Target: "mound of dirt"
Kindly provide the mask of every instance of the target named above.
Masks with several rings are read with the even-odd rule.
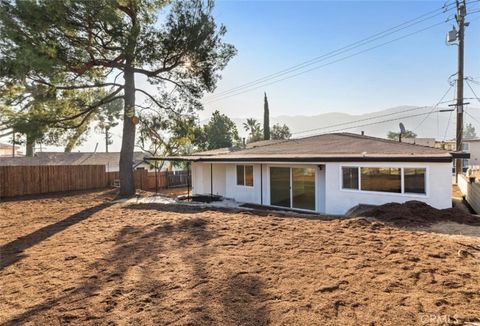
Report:
[[[372,206],[360,205],[351,210],[347,214],[348,217],[371,217],[384,222],[393,224],[397,226],[413,226],[430,225],[434,223],[450,221],[463,224],[480,225],[480,219],[458,208],[438,209],[434,208],[423,202],[417,201],[409,201],[402,204],[398,203],[389,203],[378,206]]]

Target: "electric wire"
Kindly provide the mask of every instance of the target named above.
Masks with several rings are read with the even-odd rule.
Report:
[[[428,115],[411,131],[413,131],[415,132],[426,120],[429,116],[438,106],[444,99],[448,94],[453,87],[454,85],[455,84],[451,85],[450,86],[447,90],[443,95],[439,101],[432,107],[432,109]]]
[[[216,94],[206,100],[206,104],[212,103],[218,101],[231,97],[250,92],[256,89],[280,82],[323,67],[349,58],[399,40],[409,36],[413,35],[442,24],[442,23],[435,24],[428,27],[381,44],[367,49],[328,63],[324,65],[317,66],[315,67],[284,78],[274,80],[269,82],[271,80],[309,66],[319,62],[339,55],[352,50],[356,48],[397,32],[421,22],[447,12],[454,8],[448,8],[456,3],[447,3],[442,7],[432,11],[376,34],[320,56],[291,67],[255,80]],[[431,14],[443,9],[443,12],[416,22],[415,21]],[[480,2],[480,0],[467,1],[466,4]],[[442,22],[444,23],[455,19],[455,17],[451,17]],[[251,87],[260,83],[258,87]]]
[[[303,68],[328,58],[353,49],[398,32],[412,26],[433,18],[445,13],[451,10],[450,6],[456,4],[453,2],[443,6],[400,24],[387,29],[360,40],[334,50],[301,63],[257,79],[218,93],[211,98],[221,97],[224,95],[241,90],[241,89],[248,88],[255,85],[283,75]],[[435,13],[441,10],[441,13]],[[430,17],[423,18],[423,17],[428,16]]]
[[[209,104],[221,100],[246,93],[254,90],[260,88],[293,78],[306,73],[337,63],[356,56],[373,50],[406,38],[433,28],[442,25],[447,22],[454,18],[450,18],[445,21],[440,22],[404,35],[368,48],[355,52],[354,53],[340,58],[312,68],[305,70],[301,71],[298,73],[268,82],[264,84],[247,89],[243,91],[213,99],[212,100],[208,100],[204,103]]]
[[[407,112],[423,109],[429,108],[428,106],[424,106],[422,107],[418,107],[407,109],[406,110],[393,113],[389,113],[375,116],[353,121],[340,123],[328,126],[326,126],[295,132],[292,133],[292,135],[296,135],[301,134],[322,130],[329,129],[337,127],[340,127],[344,125],[350,125],[356,123],[373,120],[378,119],[384,117],[400,114]]]

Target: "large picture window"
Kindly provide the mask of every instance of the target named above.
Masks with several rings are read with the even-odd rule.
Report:
[[[372,191],[386,192],[401,193],[401,168],[371,168],[361,167],[361,190]]]
[[[246,186],[253,186],[253,166],[251,165],[237,165],[236,168],[237,181],[237,185]]]
[[[341,168],[342,179],[341,183],[343,189],[380,192],[400,193],[411,194],[426,194],[426,168],[394,168],[372,167],[352,167],[346,166]]]
[[[405,193],[412,193],[425,194],[426,192],[425,186],[426,172],[426,168],[404,168],[404,181]]]

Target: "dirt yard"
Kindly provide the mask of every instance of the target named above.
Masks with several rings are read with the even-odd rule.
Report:
[[[478,237],[454,236],[404,230],[375,221],[363,219],[336,220],[282,216],[274,212],[261,214],[193,208],[175,205],[110,203],[111,194],[106,191],[61,197],[40,198],[0,203],[0,289],[0,325],[32,324],[37,325],[73,324],[80,325],[316,325],[434,325],[450,323],[480,322],[480,242]]]

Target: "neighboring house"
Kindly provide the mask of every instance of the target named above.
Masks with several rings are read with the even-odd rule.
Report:
[[[480,138],[475,138],[473,139],[464,139],[462,142],[462,151],[470,154],[470,158],[464,160],[464,167],[478,169],[480,168]],[[453,148],[457,147],[455,146],[455,144]]]
[[[435,147],[437,142],[435,139],[436,138],[420,138],[416,137],[418,138],[402,138],[402,142],[424,146]]]
[[[450,151],[455,151],[456,149],[456,141],[454,140],[448,140],[444,141],[436,141],[435,143],[435,147],[438,148]]]
[[[430,147],[415,145],[349,133],[335,133],[277,142],[252,148],[216,153],[199,153],[189,156],[163,158],[167,160],[192,161],[192,194],[212,194],[219,195],[242,202],[304,210],[327,214],[344,214],[351,208],[359,204],[382,204],[390,202],[403,202],[411,200],[419,200],[437,208],[451,208],[451,170],[453,157],[463,157],[464,155]]]
[[[93,153],[73,152],[69,153],[59,152],[38,152],[32,157],[4,157],[0,158],[0,166],[14,166],[37,165],[106,165],[106,172],[115,172],[119,171],[120,152],[100,153]],[[138,168],[142,167],[148,169],[148,164],[143,161],[145,154],[142,152],[134,152],[133,167]]]
[[[464,171],[469,168],[480,169],[480,138],[475,138],[471,139],[462,139],[462,152],[470,154],[470,158],[463,160]],[[454,151],[456,150],[456,140],[448,140],[443,142],[437,142],[437,147],[445,149],[445,150]]]
[[[15,146],[13,149],[13,145],[10,144],[0,143],[0,157],[3,157],[7,156],[11,157],[15,155],[16,156],[23,156],[23,154],[20,150],[20,146]]]

